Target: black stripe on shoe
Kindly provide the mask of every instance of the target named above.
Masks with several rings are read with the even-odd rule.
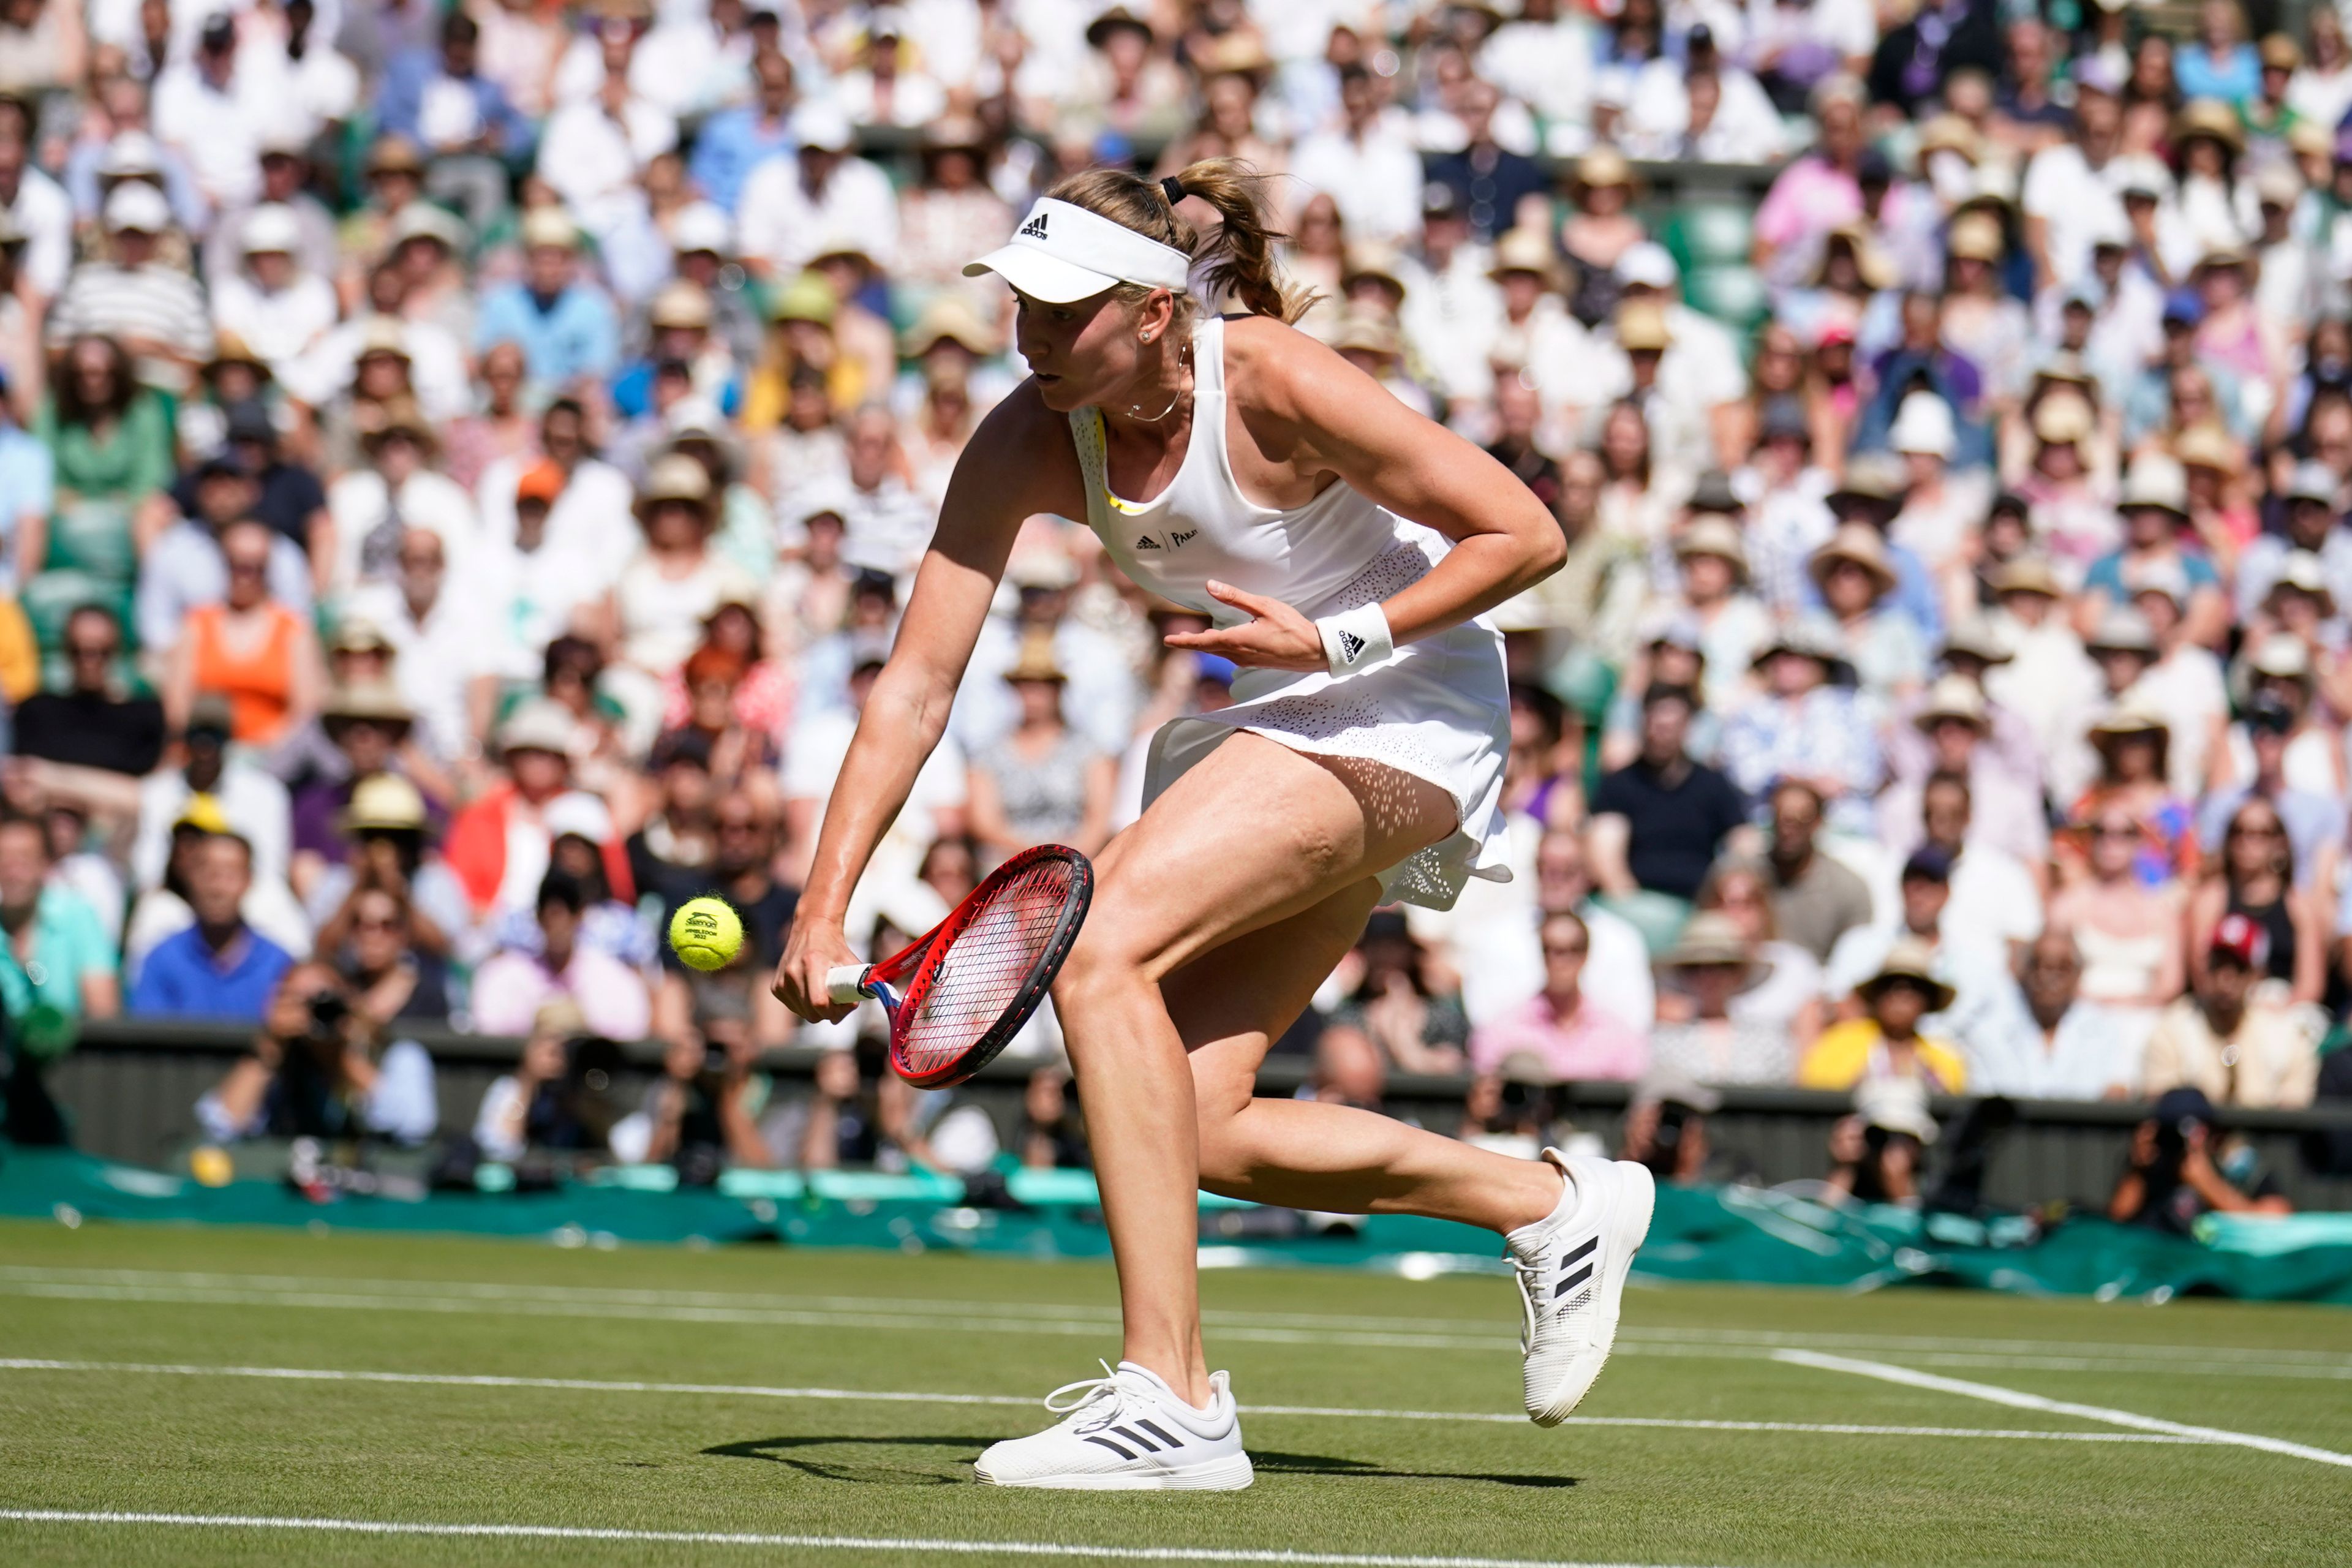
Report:
[[[1598,1245],[1598,1237],[1597,1233],[1571,1251],[1562,1259],[1561,1266],[1564,1268],[1574,1264],[1594,1251]]]
[[[1097,1435],[1087,1436],[1084,1440],[1102,1446],[1118,1455],[1120,1459],[1130,1461],[1137,1458],[1135,1453],[1111,1439]]]
[[[1135,1425],[1157,1436],[1170,1448],[1178,1448],[1183,1446],[1181,1439],[1171,1435],[1159,1425],[1147,1419],[1139,1419]]]
[[[1561,1280],[1553,1293],[1556,1300],[1584,1282],[1593,1274],[1595,1266],[1588,1263],[1584,1268]]]
[[[1127,1426],[1120,1425],[1111,1426],[1109,1430],[1118,1434],[1130,1442],[1149,1452],[1159,1452],[1159,1447],[1149,1439],[1142,1436]]]

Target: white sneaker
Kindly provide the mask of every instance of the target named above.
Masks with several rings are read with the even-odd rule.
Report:
[[[1623,1289],[1632,1260],[1646,1237],[1653,1215],[1654,1187],[1651,1171],[1637,1163],[1569,1156],[1548,1147],[1541,1157],[1563,1170],[1567,1188],[1551,1215],[1508,1234],[1506,1248],[1523,1294],[1524,1405],[1532,1421],[1541,1426],[1556,1426],[1573,1411],[1601,1372],[1612,1346]]]
[[[994,1443],[974,1461],[976,1479],[986,1484],[1069,1489],[1243,1489],[1252,1485],[1253,1468],[1243,1446],[1237,1411],[1225,1371],[1211,1374],[1212,1401],[1206,1410],[1196,1409],[1179,1397],[1157,1374],[1124,1360],[1104,1378],[1069,1384],[1047,1395],[1045,1406],[1066,1419],[1037,1435]]]

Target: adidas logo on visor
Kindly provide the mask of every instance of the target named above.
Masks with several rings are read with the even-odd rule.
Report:
[[[1047,215],[1042,210],[1033,216],[1019,230],[1019,237],[1041,239],[1047,238]]]

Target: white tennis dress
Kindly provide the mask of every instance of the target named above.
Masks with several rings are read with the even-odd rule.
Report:
[[[1398,648],[1390,663],[1341,679],[1318,672],[1243,668],[1227,709],[1169,721],[1151,741],[1143,798],[1148,804],[1235,730],[1249,730],[1299,752],[1375,760],[1433,783],[1453,797],[1459,825],[1454,835],[1382,872],[1387,897],[1439,910],[1453,907],[1468,878],[1507,881],[1501,789],[1510,735],[1507,688],[1500,634],[1484,616]],[[1289,604],[1312,619],[1384,600],[1427,574],[1452,546],[1441,533],[1397,516],[1340,481],[1295,510],[1262,508],[1241,494],[1228,458],[1223,320],[1208,316],[1193,331],[1194,405],[1190,443],[1175,478],[1153,502],[1129,503],[1108,489],[1102,416],[1092,407],[1074,411],[1070,422],[1088,499],[1087,522],[1136,583],[1230,627],[1249,618],[1205,593],[1211,578]]]

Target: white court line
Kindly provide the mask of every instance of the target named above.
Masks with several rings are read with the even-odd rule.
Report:
[[[92,1373],[488,1388],[525,1388],[601,1393],[752,1397],[784,1400],[1033,1407],[1040,1403],[1033,1396],[578,1379],[496,1374],[446,1374],[349,1370],[0,1358],[0,1371]],[[1689,1418],[1569,1416],[1563,1425],[1664,1429],[2114,1443],[2200,1445],[2208,1438],[2101,1432],[2079,1433],[2032,1430]],[[1246,1404],[1239,1407],[1252,1416],[1308,1416],[1352,1419],[1524,1425],[1521,1415],[1487,1412],[1444,1412]]]
[[[1294,1564],[1305,1568],[1634,1568],[1629,1565],[1493,1557],[1367,1554],[1204,1547],[1102,1545],[1060,1542],[1003,1542],[672,1531],[520,1524],[451,1523],[34,1509],[0,1509],[0,1521],[273,1530],[383,1535],[723,1545],[845,1552],[935,1552],[971,1555],[994,1554],[1137,1561]]]
[[[2176,1423],[2117,1409],[2053,1399],[1993,1385],[1939,1376],[1894,1365],[1800,1350],[1781,1350],[1774,1357],[1785,1363],[1871,1377],[1888,1382],[2011,1406],[2212,1443],[2242,1447],[2352,1468],[2352,1455],[2269,1437],[2213,1427]]]
[[[950,1323],[961,1331],[1089,1337],[1118,1322],[1115,1308],[1074,1305],[517,1285],[485,1282],[374,1279],[132,1270],[0,1267],[0,1294],[57,1299],[413,1311],[739,1323],[784,1327],[934,1329]],[[2238,1377],[2352,1379],[2352,1357],[2326,1352],[2168,1345],[2114,1345],[1740,1331],[1635,1329],[1620,1333],[1618,1353],[1713,1359],[1762,1359],[1778,1347],[1899,1352],[1924,1363],[1965,1369],[2117,1373],[2155,1372]],[[1203,1318],[1221,1339],[1244,1342],[1516,1352],[1515,1338],[1445,1331],[1447,1321],[1212,1311]]]

